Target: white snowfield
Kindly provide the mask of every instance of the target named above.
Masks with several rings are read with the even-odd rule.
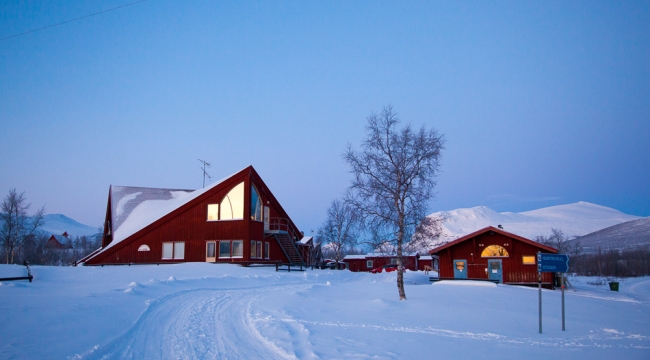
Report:
[[[467,282],[460,286],[453,282],[430,283],[422,272],[405,273],[407,301],[398,301],[395,273],[372,274],[333,270],[278,272],[273,268],[193,263],[189,264],[98,267],[33,267],[34,282],[20,281],[0,282],[0,359],[383,359],[480,358],[505,359],[650,359],[650,277],[621,280],[621,293],[609,291],[606,285],[588,285],[594,279],[575,277],[570,279],[579,291],[566,291],[566,332],[561,331],[560,291],[543,290],[543,334],[538,334],[537,289],[530,288]],[[0,264],[0,277],[23,273],[25,267]]]
[[[639,219],[642,217],[626,214],[614,209],[599,205],[586,202],[577,202],[577,203],[547,207],[535,210],[517,213],[509,212],[499,213],[485,206],[479,206],[471,208],[464,208],[434,213],[428,216],[445,218],[442,225],[442,235],[439,241],[447,242],[489,226],[503,225],[504,230],[533,240],[538,236],[542,235],[546,236],[551,234],[551,228],[561,229],[567,237],[580,236],[628,221]]]

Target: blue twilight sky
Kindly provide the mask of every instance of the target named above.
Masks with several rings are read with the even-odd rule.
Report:
[[[408,1],[202,1],[152,0],[0,42],[0,192],[3,198],[12,186],[24,192],[34,206],[46,205],[47,213],[63,213],[87,225],[100,226],[104,218],[109,184],[194,189],[203,186],[199,158],[213,163],[208,170],[214,181],[252,164],[302,230],[308,234],[322,222],[329,202],[342,194],[351,178],[341,156],[348,142],[358,147],[365,134],[365,117],[391,103],[404,122],[438,129],[448,139],[431,212],[483,205],[499,211],[522,211],[583,200],[615,208],[631,215],[650,216],[650,1]],[[0,39],[130,3],[134,0],[70,1],[0,1]]]

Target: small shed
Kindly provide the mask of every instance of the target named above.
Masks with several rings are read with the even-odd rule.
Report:
[[[489,226],[433,249],[429,251],[430,254],[439,256],[439,271],[440,279],[461,279],[490,280],[505,284],[538,285],[537,258],[536,253],[557,253],[556,249],[494,227]],[[544,287],[552,288],[554,279],[554,273],[543,273],[542,282]]]

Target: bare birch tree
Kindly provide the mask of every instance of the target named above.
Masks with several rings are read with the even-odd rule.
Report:
[[[5,254],[5,258],[6,264],[13,264],[15,256],[20,250],[25,240],[33,236],[38,228],[43,224],[44,207],[40,208],[32,217],[28,216],[28,212],[30,205],[24,196],[24,192],[18,194],[15,188],[10,190],[8,194],[3,201],[0,210],[0,219],[2,223],[0,227],[0,238]]]
[[[435,231],[440,227],[428,223],[418,228],[426,216],[429,202],[432,198],[440,163],[441,153],[445,143],[444,136],[433,129],[427,130],[424,126],[417,130],[408,125],[398,129],[400,121],[391,106],[387,106],[378,114],[374,113],[367,118],[367,136],[358,153],[349,144],[344,156],[345,161],[350,165],[354,178],[349,188],[349,196],[345,199],[348,204],[359,212],[378,243],[393,244],[396,248],[398,267],[403,269],[403,245],[405,241],[410,241],[417,229],[419,237],[436,236]],[[397,271],[397,284],[400,300],[406,300],[402,271]]]
[[[330,205],[327,211],[327,218],[318,230],[318,236],[321,243],[330,245],[335,254],[335,258],[337,265],[341,257],[341,249],[348,248],[357,245],[359,226],[359,217],[354,209],[344,202],[340,200],[336,199]]]

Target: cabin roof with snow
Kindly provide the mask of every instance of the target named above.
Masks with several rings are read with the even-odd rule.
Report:
[[[305,238],[251,165],[233,174],[201,189],[193,190],[120,186],[110,186],[101,249],[80,261],[88,265],[119,263],[155,263],[193,261],[251,263],[282,262],[295,264],[311,262],[311,253],[305,249],[304,254],[297,254],[297,247],[311,249],[312,237]]]
[[[471,239],[481,234],[486,233],[491,231],[523,242],[536,247],[543,249],[552,253],[558,253],[557,249],[550,247],[529,239],[520,236],[512,233],[507,232],[501,229],[496,228],[492,226],[489,226],[471,233],[452,241],[445,244],[437,247],[429,251],[429,254],[435,254],[447,248],[451,247],[455,245]]]

